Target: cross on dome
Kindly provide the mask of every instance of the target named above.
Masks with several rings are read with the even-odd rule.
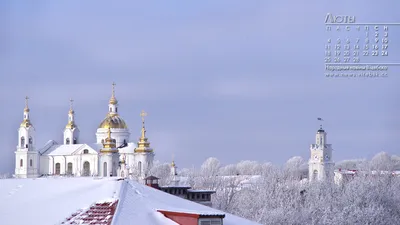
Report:
[[[145,116],[146,118],[147,114],[143,109],[141,113],[140,114],[140,115],[142,118],[142,123],[144,127],[145,120]]]
[[[112,95],[109,102],[111,104],[116,105],[118,102],[115,96],[115,88],[116,84],[114,81],[112,84]]]
[[[25,112],[29,112],[28,102],[29,98],[27,95],[25,98],[25,106],[24,110]]]

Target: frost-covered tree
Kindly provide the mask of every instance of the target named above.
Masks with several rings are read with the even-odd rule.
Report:
[[[370,163],[371,169],[376,170],[386,171],[390,171],[392,170],[394,165],[390,155],[388,153],[384,152],[381,152],[377,154],[372,158]]]
[[[239,173],[237,167],[238,166],[234,164],[230,164],[220,168],[220,175],[225,176],[229,176],[238,175]]]
[[[237,167],[237,172],[241,175],[253,175],[260,174],[262,169],[261,165],[258,162],[254,161],[245,160],[238,163],[236,167]]]
[[[230,165],[222,167],[219,161],[214,158],[207,159],[200,170],[191,169],[190,174],[198,187],[215,190],[217,192],[212,197],[213,207],[264,224],[325,224],[329,225],[340,224],[397,224],[400,219],[400,177],[395,177],[390,174],[373,174],[367,169],[374,168],[386,169],[388,165],[395,165],[399,158],[385,153],[379,153],[370,162],[365,160],[349,160],[341,162],[343,167],[353,168],[364,172],[358,174],[348,182],[338,185],[328,182],[301,182],[293,176],[289,175],[293,172],[302,171],[307,162],[299,157],[292,157],[283,167],[275,166],[269,163],[259,164],[253,168],[261,168],[257,176],[249,176],[257,179],[253,179],[244,186],[243,181],[249,177],[245,175],[227,175],[232,173],[234,166]],[[250,168],[246,174],[255,174]],[[243,160],[240,165],[246,165]],[[234,167],[238,168],[238,164]]]

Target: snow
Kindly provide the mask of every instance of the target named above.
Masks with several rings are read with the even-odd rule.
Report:
[[[124,221],[134,221],[140,224],[162,225],[175,224],[174,222],[158,213],[157,210],[161,210],[178,212],[193,213],[207,215],[225,214],[224,225],[258,225],[258,223],[254,222],[226,213],[200,204],[174,196],[164,192],[138,183],[134,181],[124,181],[121,188],[120,201],[117,207],[117,211],[112,224],[117,225],[124,224]]]
[[[87,208],[94,203],[100,201],[108,201],[116,198],[119,194],[120,186],[122,181],[118,181],[114,178],[95,179],[91,178],[64,178],[59,177],[55,178],[19,179],[0,179],[0,198],[1,224],[23,225],[32,224],[53,225],[59,223],[76,211],[83,208]]]
[[[178,197],[150,187],[143,185],[131,180],[123,180],[119,181],[115,178],[95,178],[81,177],[73,178],[52,177],[48,178],[26,179],[0,179],[0,200],[1,224],[23,225],[32,224],[50,225],[59,224],[74,213],[82,211],[97,203],[112,202],[119,198],[119,201],[113,221],[113,225],[125,224],[129,221],[133,221],[138,224],[165,225],[174,225],[178,224],[167,218],[156,210],[160,210],[210,215],[225,214],[224,225],[256,225],[257,223],[187,200]]]
[[[71,155],[76,152],[83,149],[84,148],[90,148],[91,152],[96,151],[92,149],[87,145],[85,144],[70,144],[68,145],[54,145],[47,150],[44,154],[49,155]]]

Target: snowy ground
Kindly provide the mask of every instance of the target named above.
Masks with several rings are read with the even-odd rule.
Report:
[[[52,178],[22,179],[0,179],[0,224],[9,225],[28,225],[32,224],[51,225],[58,224],[73,213],[79,209],[88,207],[95,202],[114,198],[118,198],[120,189],[121,181],[116,181],[116,178],[99,179],[95,178],[69,178],[56,177]]]

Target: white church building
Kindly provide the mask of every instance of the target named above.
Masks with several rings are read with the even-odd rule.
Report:
[[[53,140],[49,140],[43,147],[37,147],[35,140],[35,129],[33,125],[29,114],[30,110],[28,106],[28,96],[26,99],[26,104],[24,110],[23,120],[18,131],[18,144],[15,154],[15,177],[22,178],[38,177],[44,175],[62,175],[85,176],[100,176],[104,177],[115,176],[125,177],[129,174],[141,177],[145,177],[153,165],[154,153],[146,136],[145,122],[144,118],[147,114],[142,110],[142,123],[141,136],[137,144],[130,142],[130,133],[128,127],[125,122],[118,114],[118,102],[115,96],[115,85],[113,82],[112,95],[109,101],[107,117],[100,123],[96,133],[96,143],[81,143],[79,137],[79,129],[75,121],[75,113],[73,109],[72,100],[68,116],[68,121],[64,131],[63,143],[58,143]]]

